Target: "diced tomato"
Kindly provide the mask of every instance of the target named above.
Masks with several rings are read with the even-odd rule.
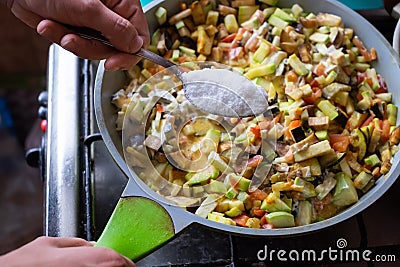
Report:
[[[313,80],[309,83],[312,88],[314,87],[318,87],[319,88],[321,86],[318,81],[314,79],[315,80]]]
[[[381,138],[383,142],[385,142],[389,140],[390,136],[390,128],[391,126],[388,120],[386,119],[387,120],[383,120],[382,125],[382,133]]]
[[[371,114],[364,122],[361,126],[362,127],[367,126],[372,122],[375,117],[375,114]]]
[[[290,130],[295,128],[301,126],[301,121],[299,120],[295,120],[291,121],[285,132],[285,136],[289,137],[291,136],[290,134]]]
[[[265,192],[259,189],[257,189],[255,190],[249,194],[251,199],[256,200],[264,200],[266,197],[267,199],[268,193]]]
[[[255,216],[259,217],[263,217],[265,215],[266,211],[261,209],[254,209],[253,211],[255,215]]]
[[[363,82],[366,78],[367,76],[365,72],[357,72],[356,76],[357,78],[357,84],[359,84]]]
[[[322,94],[322,90],[318,88],[316,88],[315,93],[314,91],[310,97],[303,98],[304,101],[308,104],[314,104],[320,97],[321,99]],[[315,88],[314,86],[313,90]]]
[[[261,225],[267,224],[266,216],[265,215],[267,214],[265,214],[261,217],[260,222]]]
[[[261,155],[256,155],[253,157],[248,159],[247,162],[247,167],[256,167],[262,162],[263,158],[263,156]]]
[[[237,216],[231,219],[236,222],[235,223],[240,226],[245,227],[246,227],[246,223],[249,218],[250,217],[244,214],[240,214],[242,215]]]
[[[346,152],[348,147],[350,143],[350,139],[349,136],[347,136],[340,134],[329,134],[330,144],[333,149],[338,152]]]
[[[229,43],[231,43],[235,38],[237,34],[235,33],[233,33],[220,40],[220,42]]]
[[[387,85],[382,76],[378,74],[379,75],[377,75],[380,87],[376,92],[377,94],[382,93],[387,93],[388,91]]]

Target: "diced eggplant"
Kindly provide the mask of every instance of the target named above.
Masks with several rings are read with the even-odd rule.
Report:
[[[187,17],[188,17],[192,14],[192,10],[190,9],[186,9],[178,13],[170,18],[168,22],[169,22],[170,25],[173,25]]]
[[[381,101],[377,101],[373,100],[373,103],[370,109],[375,115],[377,118],[382,119],[383,119],[386,112],[386,106],[385,102]]]
[[[322,167],[324,168],[328,168],[337,164],[346,157],[346,153],[336,153],[332,148],[332,150],[326,153],[318,159]]]
[[[346,92],[351,90],[351,86],[350,86],[346,84],[338,83],[334,82],[336,83],[332,83],[326,86],[322,89],[323,93],[323,96],[328,99],[332,98],[334,96],[339,92],[343,92],[342,91]]]
[[[270,105],[267,110],[270,112],[271,112],[272,115],[275,116],[279,114],[281,112],[278,106],[274,105]]]
[[[290,133],[293,138],[296,141],[294,142],[299,142],[305,139],[306,137],[306,135],[302,126],[301,126],[294,128],[290,130]]]
[[[354,130],[353,130],[351,134],[350,139],[351,144],[357,151],[357,157],[358,161],[361,161],[364,157],[367,151],[367,145],[365,137],[361,130],[358,128]]]
[[[331,149],[331,147],[328,140],[324,140],[314,144],[310,146],[306,149],[295,153],[293,154],[295,162],[299,162],[312,158],[317,157],[329,152]]]
[[[374,119],[373,121],[374,125],[374,129],[372,133],[370,141],[368,147],[368,152],[370,153],[374,153],[381,139],[382,131],[382,130],[379,124],[379,120],[378,119]]]
[[[295,222],[297,226],[307,225],[311,223],[312,221],[313,207],[310,201],[305,200],[299,202],[299,205],[297,214],[295,218]]]
[[[336,111],[338,112],[338,115],[335,119],[334,117],[334,121],[338,123],[338,124],[344,128],[345,128],[346,124],[347,124],[348,118],[345,112],[343,112],[340,108],[336,107]]]
[[[156,151],[161,147],[162,143],[161,139],[157,136],[153,135],[149,135],[144,142],[144,143],[147,147]]]
[[[190,9],[192,10],[191,14],[195,25],[198,25],[205,24],[206,18],[205,14],[204,13],[203,8],[200,3],[199,1],[195,1],[191,4]]]
[[[317,193],[317,198],[321,200],[322,199],[326,197],[329,193],[329,192],[335,188],[337,181],[333,176],[333,174],[331,175],[327,175],[324,180],[323,183],[318,185],[315,189],[315,190]]]
[[[299,177],[296,177],[295,181],[294,179],[294,185],[303,187],[301,191],[302,195],[306,198],[308,198],[316,196],[316,192],[313,184]]]
[[[309,117],[308,120],[308,125],[313,128],[313,129],[317,131],[320,130],[327,130],[329,127],[329,117],[325,116],[321,117]]]
[[[370,182],[373,177],[372,175],[364,171],[360,173],[359,173],[357,177],[354,180],[354,186],[359,189],[361,190]]]

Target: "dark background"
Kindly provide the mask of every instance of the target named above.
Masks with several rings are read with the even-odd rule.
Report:
[[[42,233],[43,187],[37,169],[28,167],[24,160],[25,146],[34,146],[38,141],[40,134],[39,123],[37,119],[37,97],[40,91],[45,90],[45,82],[47,59],[48,42],[36,34],[36,32],[15,18],[5,6],[0,4],[0,101],[7,104],[7,111],[3,107],[0,111],[3,122],[0,127],[0,255],[30,241]],[[7,113],[11,115],[12,123],[5,123]]]

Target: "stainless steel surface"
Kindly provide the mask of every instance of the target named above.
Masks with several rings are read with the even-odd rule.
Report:
[[[77,57],[56,45],[52,45],[49,51],[48,82],[47,86],[49,94],[48,111],[48,123],[46,141],[47,145],[46,152],[45,194],[47,200],[45,204],[45,235],[52,236],[78,236],[79,222],[79,200],[78,196],[79,190],[78,160],[79,132],[78,128],[79,120],[79,115],[76,111],[78,108],[79,78],[79,60]]]
[[[94,231],[94,240],[97,240],[105,226],[121,195],[127,183],[127,178],[114,162],[103,142],[99,141],[93,144],[93,159],[96,161],[92,168],[93,183],[94,201],[93,205],[94,223],[95,228]]]
[[[400,95],[400,91],[396,90],[400,73],[398,57],[393,49],[384,37],[366,20],[357,13],[336,1],[329,0],[313,2],[304,0],[297,1],[305,10],[317,12],[322,11],[333,13],[341,16],[345,25],[354,29],[357,34],[363,41],[367,47],[375,47],[378,52],[378,61],[375,65],[376,69],[385,79],[392,93],[395,104],[399,105]],[[325,228],[336,224],[352,217],[369,206],[381,197],[390,187],[396,180],[400,173],[400,168],[395,168],[398,166],[400,158],[400,152],[394,157],[393,166],[389,174],[379,180],[374,188],[369,193],[365,195],[354,205],[338,215],[326,220],[309,225],[291,228],[270,230],[262,229],[249,229],[230,226],[210,221],[196,216],[188,212],[184,216],[177,219],[191,222],[197,221],[204,225],[231,233],[235,233],[258,236],[278,236],[298,234],[309,232]],[[100,64],[95,85],[95,98],[96,116],[99,126],[107,147],[115,160],[128,176],[130,176],[129,172],[123,158],[121,139],[115,128],[115,109],[110,102],[111,96],[117,89],[127,81],[125,75],[121,72],[105,72],[102,64]],[[151,32],[154,31],[158,24],[154,17],[154,12],[158,5],[162,6],[168,10],[170,15],[178,11],[178,6],[175,1],[158,0],[151,3],[144,8]],[[281,0],[279,5],[288,7],[292,5],[293,1],[285,1]],[[150,196],[159,199],[155,192],[149,192]],[[131,176],[132,177],[140,182],[137,177]],[[397,119],[399,123],[400,115]]]

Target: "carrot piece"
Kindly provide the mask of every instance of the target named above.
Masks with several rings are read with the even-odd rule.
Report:
[[[291,82],[296,82],[298,78],[298,76],[293,70],[289,70],[291,71],[288,71],[285,75],[288,81]]]

